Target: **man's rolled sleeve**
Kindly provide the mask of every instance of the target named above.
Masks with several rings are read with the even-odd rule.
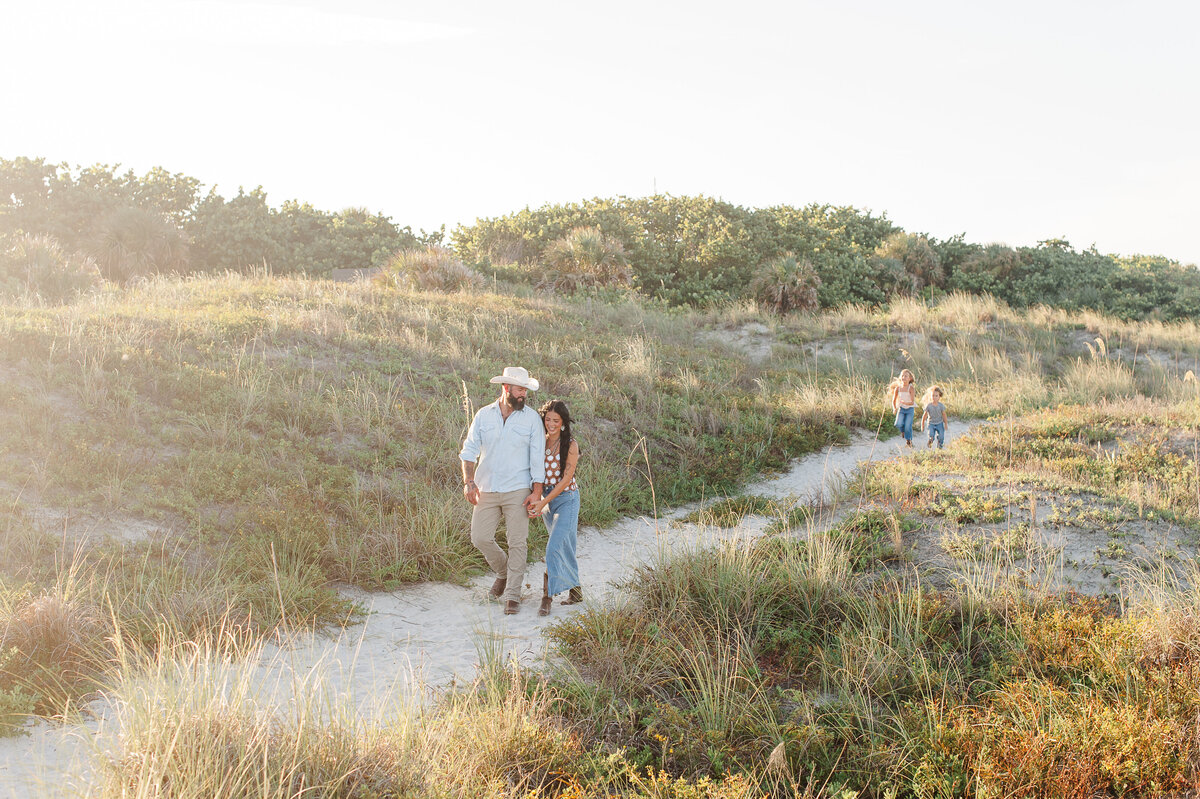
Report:
[[[529,464],[530,462],[531,483],[545,483],[545,462],[544,453],[545,439],[543,425],[539,423],[533,426],[530,437],[529,445],[530,449]]]
[[[481,441],[477,429],[478,413],[473,419],[468,431],[459,455],[460,461],[477,462],[481,449]]]

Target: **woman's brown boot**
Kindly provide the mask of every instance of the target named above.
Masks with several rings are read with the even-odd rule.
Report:
[[[552,598],[548,593],[548,573],[544,577],[544,594],[542,598],[538,613],[539,616],[547,616],[550,614],[552,602]]]
[[[577,586],[570,589],[567,599],[560,603],[564,605],[570,605],[579,603],[583,601],[583,596],[581,586]]]

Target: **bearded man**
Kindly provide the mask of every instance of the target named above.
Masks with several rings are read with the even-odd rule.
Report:
[[[538,390],[539,384],[523,367],[505,367],[501,375],[489,381],[502,387],[497,401],[480,409],[473,418],[460,452],[465,497],[472,505],[471,540],[497,575],[490,593],[505,602],[504,614],[511,615],[519,611],[522,585],[526,564],[530,507],[540,499],[545,476],[543,451],[545,439],[541,417],[534,409],[525,407],[527,392]],[[507,553],[498,545],[495,538],[501,513],[505,518],[508,549]]]

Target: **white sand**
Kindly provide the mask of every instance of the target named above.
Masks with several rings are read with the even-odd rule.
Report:
[[[382,696],[406,696],[424,686],[444,686],[453,678],[471,679],[478,664],[480,648],[534,663],[544,656],[543,627],[590,604],[614,599],[614,584],[628,577],[636,566],[654,561],[661,553],[714,542],[732,536],[755,536],[763,531],[763,519],[753,520],[733,531],[667,523],[692,509],[680,507],[658,519],[628,518],[607,529],[583,528],[580,533],[577,556],[587,602],[573,606],[554,605],[550,617],[537,616],[545,564],[528,566],[521,613],[506,617],[487,592],[493,577],[478,577],[467,587],[442,583],[417,584],[392,592],[369,592],[347,587],[343,593],[370,611],[365,622],[334,634],[301,635],[284,646],[267,646],[258,664],[266,700],[284,704],[314,668],[323,671],[323,683],[364,710],[378,705]],[[92,717],[81,724],[57,725],[42,721],[31,722],[28,735],[0,739],[0,794],[14,798],[87,796],[95,751],[114,747],[117,733],[104,723],[110,709],[102,699],[88,707]],[[861,434],[845,447],[831,447],[795,461],[787,473],[748,486],[745,493],[807,501],[827,497],[861,461],[892,457],[903,452],[900,438],[879,442],[870,434]],[[956,423],[950,431],[955,440],[973,425]]]

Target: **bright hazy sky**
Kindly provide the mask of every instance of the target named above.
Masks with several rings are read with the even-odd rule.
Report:
[[[294,197],[328,210],[365,205],[415,229],[454,225],[531,206],[598,196],[702,193],[747,206],[843,203],[886,215],[907,230],[1022,246],[1063,235],[1081,250],[1094,243],[1103,252],[1162,254],[1200,263],[1200,3],[1192,2],[748,2],[386,2],[382,0],[145,0],[66,2],[0,0],[1,157],[43,156],[54,162],[121,164],[141,173],[156,164],[197,178],[226,196],[261,184],[273,205]]]

